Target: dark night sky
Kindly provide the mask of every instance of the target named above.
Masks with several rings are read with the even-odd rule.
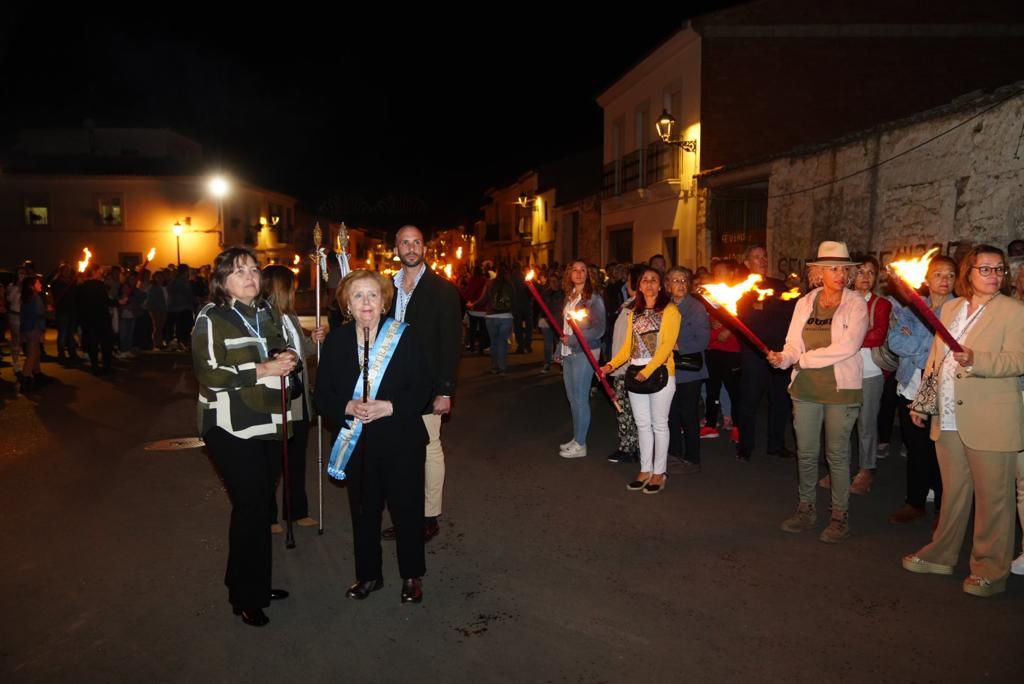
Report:
[[[581,16],[532,18],[521,7],[499,18],[460,17],[459,22],[433,14],[350,18],[344,5],[335,6],[341,17],[329,20],[319,14],[280,16],[277,8],[256,20],[182,9],[184,16],[143,18],[123,14],[103,16],[92,10],[56,18],[23,10],[0,29],[0,145],[7,147],[18,129],[28,127],[76,127],[89,117],[102,127],[170,127],[201,142],[208,160],[250,181],[293,194],[315,206],[333,195],[370,203],[417,200],[420,207],[409,218],[434,226],[473,220],[484,189],[507,182],[540,163],[601,145],[602,117],[594,97],[683,24],[686,18],[733,2],[698,0],[657,21],[651,12],[619,13],[609,22]]]

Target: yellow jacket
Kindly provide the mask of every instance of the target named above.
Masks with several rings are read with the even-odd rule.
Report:
[[[676,305],[670,302],[666,306],[662,313],[661,325],[659,330],[657,347],[650,362],[641,372],[648,378],[661,365],[667,366],[670,379],[674,378],[675,373],[673,351],[679,332],[681,324],[681,315]],[[633,327],[633,311],[629,310],[627,321],[627,334],[623,345],[609,362],[614,369],[628,362],[632,357]]]

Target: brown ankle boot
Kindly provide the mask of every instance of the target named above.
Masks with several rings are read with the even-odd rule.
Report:
[[[829,524],[819,537],[819,540],[826,543],[838,543],[849,536],[848,512],[833,512]]]
[[[796,533],[815,528],[817,521],[816,510],[814,504],[801,502],[798,506],[796,513],[782,522],[780,530],[792,533]]]

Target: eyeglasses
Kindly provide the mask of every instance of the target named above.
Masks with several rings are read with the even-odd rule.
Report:
[[[671,284],[686,284],[687,280],[684,278],[676,277],[678,278],[669,278],[668,281]]]
[[[972,269],[976,269],[982,277],[986,277],[993,274],[1000,277],[1006,273],[1006,269],[1002,265],[993,267],[985,265],[987,266],[973,266]]]

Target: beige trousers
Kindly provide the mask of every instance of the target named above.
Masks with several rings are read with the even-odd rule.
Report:
[[[423,415],[423,420],[429,436],[429,442],[426,448],[424,517],[433,517],[440,516],[442,511],[442,500],[445,472],[444,455],[440,438],[442,416],[433,414]]]
[[[915,554],[926,561],[952,566],[956,564],[971,512],[972,501],[975,507],[975,521],[970,561],[970,573],[995,582],[1008,576],[1012,559],[1015,531],[1014,483],[1018,457],[1014,452],[979,451],[967,448],[956,431],[942,431],[935,446],[943,484],[943,497],[940,518],[931,542]]]

